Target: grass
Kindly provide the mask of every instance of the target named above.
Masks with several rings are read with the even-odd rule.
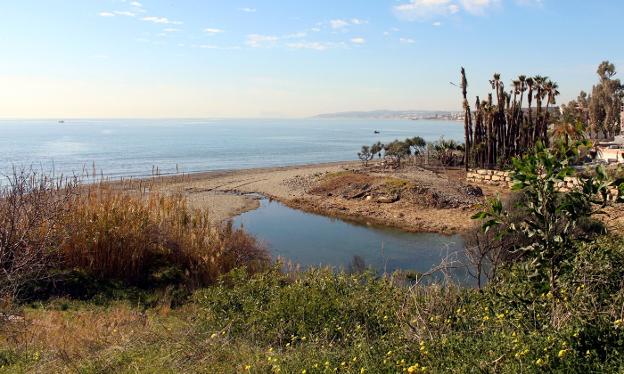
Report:
[[[62,183],[43,176],[23,172],[16,174],[0,192],[0,264],[2,271],[0,278],[0,307],[8,308],[12,300],[22,301],[47,295],[76,294],[78,287],[88,294],[88,287],[115,289],[134,287],[149,289],[164,288],[168,286],[183,287],[189,290],[214,283],[222,275],[243,265],[252,273],[266,269],[270,261],[267,250],[251,236],[230,224],[221,225],[212,222],[208,212],[190,208],[181,196],[165,196],[148,190],[148,186],[133,190],[115,184],[101,183],[82,185],[77,181]]]
[[[61,299],[30,305],[25,311],[25,321],[13,324],[15,330],[4,333],[0,348],[5,372],[90,372],[323,373],[367,373],[562,372],[616,372],[624,369],[624,326],[622,319],[624,264],[624,243],[621,237],[604,237],[593,243],[583,244],[568,276],[561,280],[562,293],[556,296],[536,289],[514,278],[521,269],[511,270],[505,276],[510,282],[488,285],[483,291],[439,285],[410,287],[392,277],[381,278],[368,274],[335,273],[326,269],[312,269],[304,272],[284,273],[276,268],[253,275],[241,269],[230,272],[214,285],[196,290],[188,302],[176,308],[164,301],[145,309],[123,299],[103,306],[84,301]]]
[[[526,263],[517,260],[501,268],[495,280],[480,290],[438,284],[410,286],[400,274],[380,277],[370,273],[351,274],[324,269],[286,272],[279,263],[270,268],[265,251],[243,231],[211,223],[206,213],[190,209],[182,198],[135,191],[130,193],[103,184],[61,195],[61,190],[44,186],[35,193],[6,195],[2,202],[22,200],[17,227],[25,240],[1,249],[14,255],[26,254],[35,245],[41,245],[49,263],[36,271],[44,276],[24,285],[14,309],[4,309],[0,321],[0,373],[55,372],[106,373],[144,372],[221,373],[354,373],[579,372],[620,372],[624,371],[624,241],[617,233],[569,243],[574,246],[554,293],[545,282],[533,282]],[[49,206],[49,201],[55,201],[46,220],[27,207]],[[10,262],[2,262],[3,270],[15,271]],[[16,221],[13,216],[0,216],[6,222]],[[13,212],[7,204],[0,211]],[[401,183],[386,181],[391,187]]]

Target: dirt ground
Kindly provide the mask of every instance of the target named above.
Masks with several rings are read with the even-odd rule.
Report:
[[[449,234],[460,233],[474,226],[474,222],[470,218],[477,210],[486,197],[505,192],[494,187],[471,186],[466,183],[464,172],[459,170],[433,171],[407,165],[399,171],[385,171],[378,167],[363,168],[359,162],[340,162],[313,165],[254,169],[206,173],[189,176],[164,178],[155,187],[167,193],[182,193],[194,207],[210,210],[214,221],[224,221],[244,212],[258,207],[259,194],[277,200],[291,207],[314,213],[395,227],[414,232],[431,232]]]

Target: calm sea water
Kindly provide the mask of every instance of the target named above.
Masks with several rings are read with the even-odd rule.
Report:
[[[410,233],[395,229],[364,225],[295,210],[287,207],[275,201],[271,202],[265,199],[261,201],[260,208],[243,214],[235,219],[235,225],[242,226],[268,245],[274,257],[280,257],[304,267],[322,265],[336,268],[349,269],[357,255],[363,261],[366,267],[370,267],[381,273],[386,272],[390,273],[396,270],[412,270],[424,272],[439,264],[446,257],[461,261],[465,259],[463,239],[459,235],[451,236],[423,233]],[[464,269],[458,269],[453,272],[454,277],[463,283],[468,283],[468,278]]]
[[[457,122],[435,121],[381,120],[345,120],[309,119],[284,120],[69,120],[62,124],[54,120],[0,121],[0,173],[5,174],[14,166],[32,166],[60,174],[80,173],[85,169],[91,172],[94,164],[97,172],[113,178],[125,176],[149,176],[157,165],[161,174],[215,170],[276,166],[357,159],[356,155],[362,145],[380,141],[385,142],[419,135],[427,140],[436,140],[441,136],[461,141],[464,128]],[[378,129],[381,134],[373,134]]]

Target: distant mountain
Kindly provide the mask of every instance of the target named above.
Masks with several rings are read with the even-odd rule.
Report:
[[[356,111],[321,114],[314,117],[314,118],[335,119],[343,119],[347,118],[356,119],[400,119],[419,120],[423,119],[432,120],[463,120],[463,112],[453,111],[430,111],[414,110],[406,111],[384,110],[377,110],[373,111]]]

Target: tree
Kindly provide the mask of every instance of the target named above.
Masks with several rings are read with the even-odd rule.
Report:
[[[374,158],[375,155],[376,154],[372,152],[370,147],[365,145],[363,146],[362,146],[361,150],[358,154],[359,159],[361,160],[364,165],[364,166],[368,166],[368,162]]]
[[[377,142],[371,146],[370,150],[373,155],[377,154],[379,159],[381,159],[382,155],[382,153],[380,153],[384,150],[385,146],[380,142]]]
[[[401,159],[406,157],[411,154],[410,145],[405,142],[400,141],[396,140],[385,146],[385,157],[390,158],[397,163],[399,169],[401,165]]]
[[[557,281],[565,267],[566,261],[574,256],[576,248],[575,243],[582,238],[583,232],[577,229],[580,223],[601,211],[608,203],[608,190],[611,184],[603,167],[598,166],[592,176],[576,176],[579,181],[578,187],[566,192],[559,189],[566,179],[575,175],[574,170],[570,165],[570,158],[563,154],[555,154],[539,143],[531,153],[513,160],[513,170],[514,190],[522,192],[524,201],[516,207],[520,212],[520,220],[509,220],[510,212],[504,208],[500,199],[494,199],[485,210],[472,217],[483,221],[482,228],[486,232],[493,228],[500,228],[501,237],[511,233],[523,235],[529,244],[513,249],[525,262],[526,273],[531,281],[548,286],[552,292],[557,292]],[[618,199],[621,200],[624,185],[620,185]]]
[[[443,166],[452,166],[457,165],[461,162],[463,157],[463,153],[465,150],[465,145],[459,144],[453,140],[447,140],[443,138],[437,141],[430,144],[430,148],[435,159],[438,159]]]
[[[404,142],[409,146],[410,150],[411,153],[414,157],[423,155],[425,153],[427,144],[426,141],[421,137],[417,136],[412,138],[407,138]]]
[[[510,83],[512,88],[508,93],[500,74],[496,73],[489,82],[492,90],[485,100],[476,99],[475,110],[471,110],[467,97],[467,90],[468,84],[465,71],[462,67],[461,74],[461,82],[462,96],[465,116],[464,127],[465,148],[464,161],[467,167],[474,166],[491,168],[498,166],[509,165],[513,157],[519,156],[535,145],[537,141],[542,140],[547,146],[549,141],[548,130],[550,122],[554,120],[551,116],[550,106],[556,104],[556,98],[559,94],[558,85],[544,76],[537,75],[529,78],[522,74]],[[523,108],[526,93],[528,108]],[[535,100],[537,109],[532,108]]]
[[[589,103],[589,115],[591,123],[592,136],[598,136],[601,132],[603,137],[610,138],[617,134],[621,124],[620,112],[623,104],[624,94],[624,88],[619,79],[612,79],[616,74],[616,70],[614,65],[608,61],[604,61],[598,66],[597,73],[600,79],[599,83],[592,88],[592,94]]]

